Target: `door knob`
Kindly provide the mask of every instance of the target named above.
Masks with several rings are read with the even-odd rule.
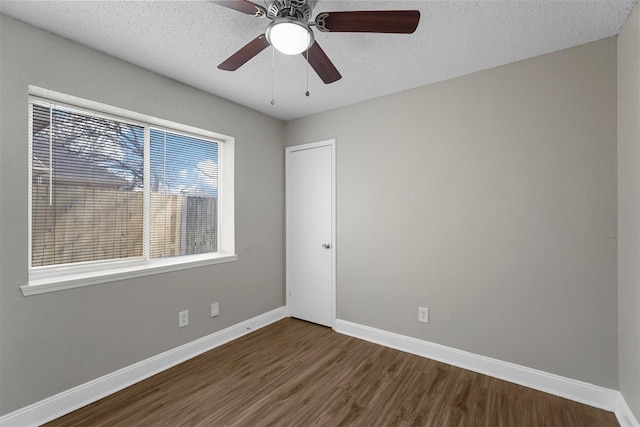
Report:
[[[331,246],[330,243],[325,243],[321,245],[323,246],[322,247],[326,249],[330,249]]]

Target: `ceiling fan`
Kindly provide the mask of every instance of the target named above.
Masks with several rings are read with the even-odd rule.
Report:
[[[211,0],[217,4],[255,17],[271,19],[264,33],[255,38],[219,65],[218,69],[230,71],[236,70],[270,45],[280,52],[289,55],[302,54],[325,84],[333,83],[341,78],[340,73],[314,38],[312,27],[316,27],[320,32],[349,32],[411,34],[416,30],[420,17],[420,12],[415,10],[351,11],[329,12],[321,12],[310,22],[313,8],[318,0],[275,0],[270,2],[266,8],[247,0]]]

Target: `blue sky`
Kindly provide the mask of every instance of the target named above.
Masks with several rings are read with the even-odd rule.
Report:
[[[151,129],[151,162],[152,190],[156,179],[158,180],[157,189],[172,193],[184,193],[201,196],[216,197],[218,180],[217,175],[218,169],[217,165],[218,159],[217,144],[204,140],[154,129]],[[165,158],[166,162],[163,168]]]

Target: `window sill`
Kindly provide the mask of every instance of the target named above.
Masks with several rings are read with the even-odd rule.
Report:
[[[21,290],[24,296],[33,295],[81,287],[151,275],[209,265],[230,262],[237,260],[237,255],[218,255],[214,257],[200,258],[187,260],[176,258],[138,265],[105,269],[99,271],[68,274],[53,274],[48,277],[43,277],[36,279],[30,278],[28,285],[21,286]]]

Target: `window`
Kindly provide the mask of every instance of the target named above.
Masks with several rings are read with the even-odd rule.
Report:
[[[151,224],[150,256],[153,258],[204,253],[217,251],[217,222],[218,178],[218,144],[209,141],[159,130],[151,128],[151,158],[150,162],[151,196],[150,206]]]
[[[30,228],[29,285],[21,287],[25,295],[85,285],[205,264],[235,260],[233,236],[233,138],[33,87],[30,87],[29,111],[30,161]]]
[[[77,112],[50,104],[31,101],[31,148],[32,170],[31,205],[31,267],[70,265],[89,262],[143,257],[143,171],[144,127]]]

